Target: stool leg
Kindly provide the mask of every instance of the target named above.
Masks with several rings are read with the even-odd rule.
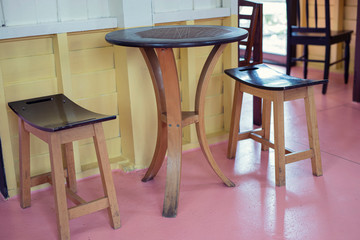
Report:
[[[107,151],[106,146],[105,138],[101,122],[93,125],[94,127],[95,136],[93,137],[98,161],[101,178],[105,196],[108,198],[109,204],[108,213],[111,226],[115,229],[119,228],[121,225],[117,199],[114,185]]]
[[[304,100],[305,102],[305,107],[307,122],[308,133],[309,139],[309,143],[310,149],[314,150],[313,151],[313,156],[311,159],[313,175],[318,176],[322,176],[322,167],[320,150],[319,139],[317,122],[316,109],[314,98],[314,96],[313,87],[309,86],[311,87],[307,87],[307,95]]]
[[[64,144],[65,146],[66,165],[67,171],[67,179],[66,177],[67,186],[72,192],[76,193],[77,191],[76,173],[75,168],[74,158],[73,143],[71,142],[69,143]]]
[[[31,191],[30,168],[30,136],[29,132],[25,130],[24,125],[24,121],[20,118],[18,119],[19,135],[19,153],[20,153],[19,157],[20,179],[20,205],[23,209],[24,208],[30,207],[31,203]]]
[[[65,184],[61,147],[59,136],[55,133],[50,135],[49,149],[51,165],[52,175],[52,183],[54,190],[55,200],[55,204],[57,219],[58,229],[59,235],[59,239],[70,239],[70,235],[69,222],[67,202],[66,197]]]
[[[284,92],[279,91],[274,93],[274,141],[275,149],[274,147],[275,153],[275,170],[276,186],[285,186],[285,150],[284,127]]]
[[[269,140],[270,136],[270,131],[271,113],[271,101],[269,100],[263,99],[263,103],[262,118],[262,128],[264,131],[263,139]],[[264,144],[262,144],[261,147],[263,151],[266,151],[270,148]]]
[[[236,152],[236,148],[238,140],[239,128],[241,112],[243,95],[243,92],[240,91],[240,83],[236,81],[235,83],[234,96],[232,109],[231,124],[230,122],[229,138],[228,143],[227,158],[231,159],[235,157]]]

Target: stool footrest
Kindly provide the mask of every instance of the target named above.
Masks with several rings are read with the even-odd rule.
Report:
[[[295,162],[306,159],[311,158],[315,155],[312,149],[307,150],[298,152],[296,152],[290,149],[285,148],[285,162],[286,164]],[[256,141],[269,147],[274,149],[274,143],[268,140],[263,138],[262,136],[257,135],[257,133],[261,133],[262,131],[257,130],[240,133],[239,132],[238,138],[241,140],[248,138],[250,138]]]
[[[88,202],[82,204],[68,209],[69,218],[70,220],[85,215],[98,211],[108,208],[110,205],[109,206],[109,201],[107,197],[104,197],[99,199]]]
[[[32,187],[47,183],[52,184],[52,181],[51,172],[47,172],[47,173],[40,174],[32,177],[30,179],[31,183],[31,187]],[[64,177],[67,177],[68,175],[67,169],[64,169]]]
[[[262,144],[266,145],[266,146],[274,149],[274,143],[266,139],[265,139],[262,137],[253,132],[252,131],[249,135],[249,139],[250,138]],[[285,149],[285,154],[293,153],[294,151],[290,149],[286,148]]]
[[[237,141],[243,140],[246,139],[251,138],[250,135],[254,133],[255,134],[260,134],[260,135],[264,134],[264,130],[262,129],[254,129],[256,130],[251,130],[239,133],[237,137]]]
[[[31,177],[30,179],[31,183],[31,187],[37,186],[42,184],[49,183],[51,184],[51,172],[46,173],[35,176]]]
[[[74,192],[68,188],[66,186],[66,192],[67,196],[71,201],[77,205],[79,205],[87,203],[87,202]]]
[[[313,150],[312,149],[308,150],[299,152],[296,152],[288,154],[285,155],[285,160],[286,164],[295,162],[306,159],[311,158],[314,156]]]

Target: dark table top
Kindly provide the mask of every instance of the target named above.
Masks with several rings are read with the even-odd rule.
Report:
[[[166,26],[144,27],[127,29],[115,31],[107,34],[105,38],[107,42],[117,45],[133,47],[171,48],[191,47],[213,45],[233,42],[241,40],[247,37],[247,31],[243,29],[233,27],[210,25],[172,25],[170,26]]]

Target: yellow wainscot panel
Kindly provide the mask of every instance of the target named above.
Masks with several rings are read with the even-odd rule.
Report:
[[[31,98],[55,94],[57,93],[57,87],[56,78],[51,78],[49,79],[44,79],[33,81],[25,82],[14,84],[8,85],[5,89],[6,100],[9,102],[14,101]]]
[[[117,101],[117,95],[118,94],[114,93],[112,94],[97,96],[96,96],[92,98],[80,99],[76,100],[77,103],[83,107],[92,111],[108,115],[116,115],[118,114]]]
[[[5,40],[0,42],[0,60],[14,58],[20,58],[29,56],[44,55],[52,54],[53,50],[52,37],[46,37],[41,38],[28,39],[24,40],[11,40],[13,41]]]
[[[200,47],[196,47],[196,50],[197,56],[203,56],[207,57],[213,48],[215,46],[204,46]]]
[[[123,114],[129,114],[131,117],[132,132],[134,148],[135,167],[140,168],[146,166],[150,163],[155,146],[157,129],[157,114],[155,96],[149,72],[141,54],[138,49],[130,48],[126,48],[125,50],[128,69],[127,80],[130,96],[130,108],[125,110],[125,108]],[[121,88],[120,84],[119,88]]]
[[[18,160],[19,158],[19,143],[18,136],[12,136],[14,137],[10,137],[12,138],[10,139],[12,147],[13,155],[14,160]],[[16,164],[15,167],[18,167]]]
[[[43,141],[36,137],[32,135],[30,135],[30,155],[33,156],[45,154],[47,154],[49,153],[49,149],[48,144],[47,144]],[[18,137],[17,140],[18,141]],[[16,143],[18,144],[18,142]]]
[[[218,18],[214,19],[205,19],[197,20],[195,21],[195,25],[216,25],[220,26],[223,25],[223,22],[221,18]]]
[[[180,59],[180,49],[178,48],[173,48],[174,56],[175,59],[178,60]]]
[[[72,75],[72,92],[74,97],[78,99],[83,98],[90,97],[95,95],[99,95],[103,94],[116,92],[116,87],[115,72],[114,68],[113,69],[101,71],[88,73]]]
[[[222,94],[220,95],[215,95],[210,97],[206,97],[205,102],[205,117],[221,114],[223,113],[223,96]]]
[[[218,61],[216,65],[215,66],[213,73],[213,75],[218,74],[223,74],[224,71],[223,66],[223,56],[222,54]]]
[[[110,159],[114,158],[118,158],[121,154],[121,138],[119,137],[115,137],[117,138],[113,138],[106,141],[107,145],[108,152],[109,156]]]
[[[92,168],[98,168],[97,161],[95,150],[93,143],[83,145],[79,146],[79,152],[81,167],[82,170],[86,170]],[[106,141],[109,158],[113,158],[117,157],[121,155],[121,145],[120,140],[119,138],[115,138]]]
[[[207,58],[207,55],[197,55],[196,58],[196,79],[200,79],[199,78],[201,74],[202,69]]]
[[[113,138],[120,137],[120,133],[119,120],[117,117],[116,119],[108,121],[106,121],[102,123],[105,137],[107,140]],[[88,138],[88,139],[79,140],[79,143],[80,145],[85,144],[92,142],[92,138]]]
[[[206,96],[211,96],[221,94],[223,93],[223,85],[222,74],[218,75],[213,75],[209,83],[207,91]]]
[[[10,83],[16,82],[20,82],[37,80],[47,78],[56,78],[55,72],[55,68],[54,55],[50,55],[34,56],[21,58],[11,59],[0,61],[0,65],[2,69],[3,75],[3,80],[6,85]]]
[[[46,173],[51,171],[50,156],[49,154],[43,154],[39,155],[36,155],[31,157],[30,161],[30,165],[31,173],[32,176],[41,174]]]
[[[86,33],[81,32],[75,33],[69,33],[68,36],[68,43],[69,49],[70,51],[84,49],[97,48],[101,47],[105,47],[112,46],[105,39],[105,35],[110,32],[114,30],[113,29],[109,29],[107,30],[103,30],[86,32]]]
[[[197,56],[196,60],[196,64],[197,68],[196,73],[197,78],[199,78],[203,67],[206,60],[208,56],[209,55],[200,55],[202,56]],[[221,56],[216,64],[212,73],[212,75],[217,74],[222,74],[223,72],[223,57]]]
[[[103,70],[110,69],[114,68],[113,53],[113,47],[105,47],[103,48],[88,49],[84,50],[72,51],[69,53],[71,73],[74,74],[78,74],[82,73],[98,71]]]
[[[120,129],[119,118],[117,117],[116,119],[104,122],[103,124],[104,132],[106,139],[108,139],[116,137],[120,137]]]
[[[9,130],[10,136],[11,138],[19,136],[18,135],[18,118],[16,114],[7,106],[6,107],[8,116]],[[17,150],[18,152],[18,149]]]
[[[224,124],[224,118],[223,114],[218,114],[220,115],[215,115],[210,117],[206,117],[205,120],[205,124],[206,134],[211,134],[221,132],[223,132]]]

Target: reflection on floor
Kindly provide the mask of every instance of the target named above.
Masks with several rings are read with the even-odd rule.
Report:
[[[208,166],[199,149],[183,153],[182,178],[179,209],[177,218],[165,218],[161,216],[166,173],[164,167],[153,181],[146,183],[140,181],[144,171],[125,173],[117,170],[113,172],[123,226],[117,230],[113,230],[109,224],[106,211],[102,211],[70,221],[71,239],[182,239],[352,239],[358,239],[360,234],[359,220],[360,214],[360,124],[360,104],[352,102],[352,83],[345,85],[341,74],[332,74],[327,95],[321,95],[321,86],[316,88],[316,96],[321,152],[324,176],[315,178],[311,172],[310,160],[289,164],[286,168],[286,187],[275,187],[273,152],[261,152],[260,145],[250,140],[239,142],[236,160],[226,159],[226,141],[210,146],[215,158],[228,177],[236,183],[236,187],[228,188],[223,185]],[[32,207],[21,210],[17,197],[6,201],[0,200],[0,239],[56,239],[57,233],[52,190],[51,188],[32,193]],[[286,103],[286,137],[287,147],[296,150],[305,149],[307,144],[307,134],[303,104],[301,100]],[[96,176],[79,181],[79,194],[87,200],[95,198],[101,194],[100,178]],[[243,129],[251,126],[251,103],[244,108],[243,120],[248,123],[241,125]],[[309,77],[314,79],[321,78],[321,71],[311,71]],[[247,95],[245,102],[249,100]]]

